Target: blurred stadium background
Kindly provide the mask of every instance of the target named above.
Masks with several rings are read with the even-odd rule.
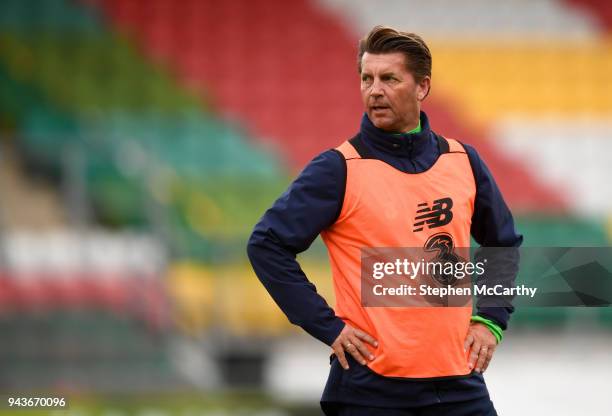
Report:
[[[0,15],[0,393],[46,392],[69,397],[71,414],[315,415],[328,368],[328,349],[290,326],[255,278],[245,257],[245,242],[255,222],[308,160],[353,134],[361,115],[355,57],[357,40],[374,25],[383,23],[421,34],[431,46],[434,58],[433,92],[424,105],[436,131],[475,145],[494,173],[525,237],[525,246],[607,246],[612,234],[612,3],[606,0],[431,0],[427,1],[309,0],[1,0]],[[518,310],[487,377],[500,414],[609,414],[612,403],[606,384],[612,368],[612,314],[610,308]],[[334,303],[325,252],[319,240],[300,259],[317,288]]]

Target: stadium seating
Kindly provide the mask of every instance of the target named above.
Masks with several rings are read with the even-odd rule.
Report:
[[[108,224],[143,224],[149,220],[143,207],[147,200],[146,176],[167,174],[180,179],[187,189],[177,193],[178,200],[165,198],[169,211],[179,211],[178,217],[185,217],[184,209],[192,204],[192,194],[199,194],[198,200],[210,200],[206,195],[208,186],[214,192],[220,177],[228,180],[227,185],[253,189],[251,185],[230,178],[249,178],[249,182],[285,181],[283,171],[273,155],[254,148],[238,129],[208,115],[205,101],[198,99],[188,91],[178,87],[166,71],[143,60],[136,50],[120,35],[107,31],[93,9],[75,6],[68,2],[46,2],[50,16],[38,19],[38,13],[45,17],[47,12],[25,2],[12,2],[0,28],[2,72],[12,89],[4,91],[3,108],[19,122],[24,138],[22,145],[27,156],[56,176],[60,174],[67,149],[77,148],[87,159],[89,188],[98,218]],[[246,223],[256,220],[256,209],[227,198],[220,198],[212,204],[231,204],[215,208],[219,213],[231,215],[235,210],[249,211],[237,234],[232,220],[226,217],[223,224],[230,227],[224,234],[244,239]],[[178,226],[192,227],[183,233],[207,231],[191,225],[188,218]],[[140,155],[141,166],[125,166],[134,163],[130,155]],[[13,97],[30,100],[16,106]],[[267,199],[255,198],[249,201],[268,203],[271,193]],[[152,173],[142,163],[155,167],[157,171]],[[173,193],[171,188],[156,193]],[[129,159],[119,157],[127,153]]]
[[[173,258],[167,276],[168,296],[176,302],[179,328],[193,336],[212,327],[214,316],[235,334],[285,334],[289,325],[244,263],[244,243],[255,221],[286,186],[291,174],[317,154],[355,133],[361,112],[355,60],[357,37],[379,21],[423,33],[434,53],[433,92],[424,105],[437,131],[475,145],[497,178],[529,245],[601,245],[610,242],[601,219],[610,212],[604,170],[608,145],[592,144],[582,181],[568,179],[576,165],[564,161],[579,153],[561,145],[563,140],[582,140],[581,144],[609,142],[605,123],[612,111],[612,54],[606,32],[610,27],[607,2],[591,0],[545,1],[527,6],[525,1],[509,1],[500,6],[484,0],[472,0],[457,8],[452,0],[417,2],[386,1],[382,7],[367,0],[232,1],[110,0],[5,0],[0,7],[0,125],[14,131],[17,149],[26,161],[58,184],[73,169],[71,156],[84,159],[83,174],[95,223],[104,227],[154,232],[167,246]],[[130,292],[101,265],[86,277],[65,272],[57,279],[0,271],[0,312],[54,310],[63,305],[107,311],[128,319]],[[518,312],[517,325],[565,325],[571,317],[569,311]],[[318,244],[309,276],[330,298],[329,272]],[[149,287],[153,304],[160,301],[158,287]],[[535,140],[550,138],[531,156]],[[569,191],[581,198],[567,198]]]

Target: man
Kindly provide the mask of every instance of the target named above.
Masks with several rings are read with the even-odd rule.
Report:
[[[422,247],[435,235],[445,234],[458,247],[469,247],[471,235],[481,246],[518,247],[523,239],[515,230],[512,217],[489,171],[473,148],[435,134],[431,129],[426,114],[419,110],[431,87],[431,53],[420,36],[377,25],[359,44],[359,71],[361,78],[361,92],[365,110],[359,134],[335,149],[324,152],[311,161],[287,190],[264,215],[255,227],[248,244],[248,254],[256,274],[289,320],[332,348],[330,375],[320,404],[327,415],[496,415],[482,375],[488,366],[512,311],[512,307],[479,307],[475,316],[464,308],[371,308],[362,306],[360,287],[360,254],[363,247]],[[336,310],[331,309],[307,278],[296,261],[296,254],[306,250],[320,233],[330,253],[336,299]],[[442,213],[420,222],[416,221],[425,206]]]

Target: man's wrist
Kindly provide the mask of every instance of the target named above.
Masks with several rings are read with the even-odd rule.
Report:
[[[503,331],[500,326],[491,320],[482,317],[477,315],[471,316],[471,321],[474,322],[480,323],[486,326],[496,338],[498,345],[503,338]]]
[[[326,345],[331,346],[340,334],[344,328],[346,324],[342,319],[336,317],[332,327],[321,341],[325,343]]]

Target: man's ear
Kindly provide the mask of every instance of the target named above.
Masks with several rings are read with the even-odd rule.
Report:
[[[417,85],[417,100],[419,101],[423,101],[429,94],[431,87],[431,79],[429,76],[425,76]]]

